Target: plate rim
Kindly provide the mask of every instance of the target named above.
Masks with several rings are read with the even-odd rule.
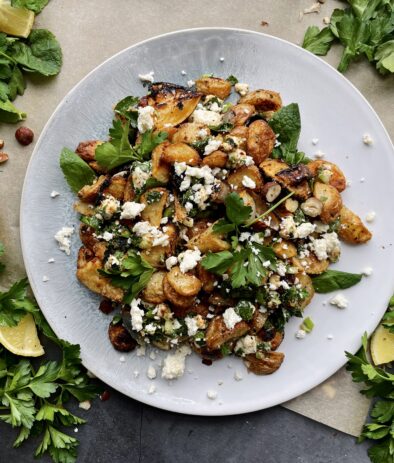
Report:
[[[123,53],[147,43],[156,41],[168,36],[179,35],[201,31],[215,32],[220,31],[243,33],[262,36],[269,40],[280,42],[295,49],[299,52],[312,56],[314,60],[322,64],[342,80],[350,91],[356,92],[370,110],[386,137],[393,152],[394,152],[394,145],[386,128],[372,105],[355,85],[335,68],[321,58],[296,44],[281,38],[265,33],[247,29],[231,27],[205,27],[189,28],[177,30],[153,36],[122,49],[110,56],[92,69],[67,92],[55,108],[42,130],[31,155],[25,174],[20,201],[20,211],[19,215],[20,227],[20,240],[24,267],[33,293],[41,310],[40,298],[36,296],[38,290],[32,277],[32,270],[26,265],[27,257],[27,244],[24,235],[23,204],[25,200],[27,185],[27,179],[32,168],[33,161],[37,154],[51,124],[68,99],[78,88],[82,83],[103,66]],[[190,410],[184,410],[184,403],[161,401],[154,396],[141,394],[137,397],[130,395],[130,392],[107,377],[106,372],[96,370],[94,365],[86,365],[84,359],[81,364],[106,384],[130,398],[154,407],[172,412],[198,416],[228,416],[259,411],[294,399],[320,385],[329,378],[346,364],[346,359],[345,355],[340,367],[336,366],[325,372],[323,380],[319,378],[318,383],[311,386],[300,386],[287,394],[282,392],[283,401],[269,400],[263,407],[232,405],[231,410],[218,408],[204,409],[200,411],[194,409]],[[361,339],[349,351],[354,354],[361,346]]]

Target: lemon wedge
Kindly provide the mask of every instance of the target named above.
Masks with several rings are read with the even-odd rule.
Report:
[[[394,333],[392,333],[383,326],[381,324],[376,330],[373,335],[371,341],[370,348],[372,359],[375,365],[379,365],[388,363],[394,360]]]
[[[33,25],[35,17],[34,12],[23,8],[15,8],[10,5],[4,1],[0,0],[0,32],[3,32],[15,36],[27,38],[29,35]]]
[[[44,350],[37,335],[37,331],[33,316],[31,314],[27,314],[18,324],[17,326],[11,327],[0,327],[0,343],[8,350],[16,355],[28,357],[37,357],[44,354]]]

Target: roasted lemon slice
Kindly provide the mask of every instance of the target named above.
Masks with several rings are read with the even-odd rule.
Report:
[[[15,36],[27,38],[29,35],[33,25],[35,16],[33,12],[29,10],[22,8],[15,8],[11,6],[8,2],[4,2],[4,0],[0,0],[0,32],[2,32]]]
[[[394,360],[394,333],[392,333],[383,326],[381,324],[376,330],[373,335],[371,341],[370,348],[372,359],[375,365],[379,365],[388,363]]]
[[[31,314],[27,314],[19,323],[16,327],[0,327],[0,343],[8,350],[16,355],[28,357],[37,357],[44,354],[44,350],[37,335],[36,327],[33,316]]]

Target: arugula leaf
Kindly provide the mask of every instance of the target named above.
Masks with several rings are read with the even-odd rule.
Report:
[[[11,0],[11,5],[16,8],[24,8],[32,11],[36,14],[39,14],[45,7],[48,4],[49,0]]]
[[[23,67],[24,70],[31,72],[36,72],[45,76],[50,76],[57,75],[60,71],[62,63],[62,54],[60,46],[55,37],[51,32],[45,29],[34,29],[30,34],[26,43],[19,41],[12,44],[11,48],[12,58]]]
[[[326,27],[321,30],[316,26],[310,26],[306,31],[302,45],[303,48],[317,55],[326,55],[330,48],[335,38],[334,34],[329,27]]]
[[[241,197],[237,193],[231,192],[233,193],[228,194],[225,199],[226,213],[227,218],[235,225],[240,225],[246,222],[250,217],[253,209],[249,206],[245,206],[245,205]]]
[[[239,80],[233,75],[229,75],[226,80],[231,83],[232,87],[233,86],[239,82]]]
[[[288,151],[296,151],[301,129],[301,119],[298,104],[292,103],[283,107],[273,115],[273,116],[268,122],[272,129],[278,136],[278,141],[285,146]]]
[[[323,273],[312,278],[312,282],[315,290],[319,293],[326,293],[331,292],[336,290],[345,289],[355,285],[360,282],[362,278],[362,274],[357,274],[333,270],[328,270]]]
[[[9,100],[3,101],[0,100],[0,122],[11,123],[15,123],[22,120],[26,119],[26,113],[23,112],[17,109]]]
[[[60,166],[67,181],[70,187],[74,192],[78,192],[83,186],[92,184],[96,177],[95,173],[86,162],[79,157],[75,152],[67,148],[63,148],[60,157]]]

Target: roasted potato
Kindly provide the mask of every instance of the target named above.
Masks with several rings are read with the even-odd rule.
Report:
[[[253,166],[245,166],[237,169],[230,173],[227,179],[228,183],[233,190],[239,191],[243,190],[248,189],[243,183],[245,176],[250,178],[254,182],[256,186],[253,190],[258,191],[262,188],[263,184],[263,180],[259,170],[256,166],[252,165]]]
[[[152,161],[152,176],[157,180],[162,183],[168,183],[170,176],[170,166],[164,162],[163,158],[163,154],[166,148],[170,142],[166,141],[159,145],[153,150],[151,159]]]
[[[141,251],[141,256],[149,263],[156,268],[161,268],[165,266],[165,261],[168,256],[174,254],[175,250],[177,244],[178,236],[175,226],[173,224],[165,225],[165,233],[169,238],[169,244],[165,246],[157,246]]]
[[[301,310],[305,308],[311,301],[314,295],[315,291],[313,285],[312,280],[309,276],[309,275],[302,273],[297,273],[296,276],[297,277],[302,288],[306,290],[309,293],[299,306]]]
[[[192,166],[196,166],[200,164],[201,159],[197,151],[186,143],[175,143],[173,144],[169,144],[165,146],[162,154],[161,159],[166,163],[171,164],[184,162],[188,165]]]
[[[207,165],[212,168],[219,167],[219,168],[223,168],[225,167],[227,162],[228,156],[227,154],[219,150],[217,150],[208,155],[204,157],[202,161],[202,165]]]
[[[195,296],[183,296],[176,291],[171,285],[168,280],[168,275],[166,275],[163,280],[163,289],[166,299],[175,307],[180,309],[185,310],[193,306],[195,302]]]
[[[270,111],[278,111],[282,106],[282,101],[279,93],[271,90],[264,90],[260,89],[255,91],[250,92],[246,95],[239,99],[239,103],[253,105],[257,111],[261,112]]]
[[[116,350],[123,352],[129,352],[133,350],[137,346],[137,342],[133,339],[127,329],[121,324],[114,324],[113,325],[111,321],[108,328],[108,335],[111,343]]]
[[[213,232],[213,225],[208,227],[205,231],[190,239],[186,246],[190,249],[194,249],[196,246],[203,254],[210,251],[213,252],[218,252],[230,249],[230,244],[226,241],[222,239],[222,235]]]
[[[178,198],[177,194],[174,193],[174,203],[175,209],[174,222],[184,225],[188,227],[192,227],[194,223],[192,219],[188,217],[187,212],[185,208],[181,203]]]
[[[134,200],[135,196],[135,192],[133,184],[133,178],[132,174],[130,174],[127,179],[126,182],[123,199],[125,202],[129,202]]]
[[[307,166],[311,172],[314,177],[318,177],[317,180],[330,185],[337,189],[340,193],[346,189],[346,178],[343,173],[337,165],[333,163],[327,161],[321,160],[315,160],[308,163]]]
[[[163,288],[163,281],[166,274],[164,271],[154,272],[143,291],[140,297],[145,301],[149,303],[155,304],[159,304],[164,303],[166,299]]]
[[[82,201],[78,201],[74,203],[73,207],[75,211],[85,216],[91,216],[95,215],[95,211],[93,205]]]
[[[225,201],[225,199],[230,192],[231,192],[230,188],[228,184],[222,181],[219,181],[216,186],[215,190],[211,196],[211,201],[214,203],[223,204]]]
[[[262,162],[269,157],[273,150],[275,143],[276,137],[274,132],[271,128],[265,121],[261,120],[256,120],[250,124],[248,129],[247,146],[247,153],[253,157],[254,162],[258,165]]]
[[[141,216],[144,221],[148,221],[152,226],[159,227],[163,216],[163,212],[167,202],[168,196],[168,191],[164,188],[158,187],[150,189],[141,195],[140,202],[145,205],[145,209],[141,212]]]
[[[249,323],[251,329],[251,333],[254,334],[258,333],[263,327],[268,317],[268,312],[264,313],[260,312],[259,310],[255,310],[253,314],[253,318],[252,319]]]
[[[271,374],[278,370],[282,363],[284,359],[284,354],[280,352],[266,352],[261,354],[261,358],[257,358],[255,354],[250,354],[246,355],[244,359],[244,363],[248,370],[252,372],[257,375],[264,375]]]
[[[298,268],[300,272],[305,271],[309,275],[317,275],[322,273],[328,269],[329,265],[329,259],[322,260],[318,260],[315,254],[311,252],[309,255],[302,258],[298,258],[294,257],[293,261],[293,265],[294,265]]]
[[[209,323],[206,332],[206,343],[208,350],[213,351],[218,349],[225,343],[233,339],[237,339],[245,334],[249,331],[249,325],[245,321],[241,321],[236,324],[233,329],[228,329],[226,326],[222,316],[215,316]]]
[[[99,274],[98,270],[103,268],[102,261],[94,256],[93,252],[84,247],[81,247],[78,254],[77,270],[76,274],[79,281],[92,291],[101,295],[115,302],[121,302],[123,298],[124,293],[122,289],[114,286],[111,284],[109,279]]]
[[[284,333],[283,331],[279,331],[277,330],[272,340],[270,342],[272,352],[273,351],[277,350],[284,338]]]
[[[339,237],[344,241],[351,244],[360,244],[364,243],[368,241],[372,238],[372,234],[363,223],[359,216],[353,212],[345,206],[343,206],[340,211],[339,217],[340,221],[340,224],[338,232]]]
[[[248,137],[248,133],[249,131],[247,126],[237,126],[232,129],[229,134],[230,135],[235,137],[247,139]]]
[[[196,268],[196,273],[198,278],[201,282],[203,290],[208,293],[212,293],[213,292],[215,287],[215,283],[217,280],[216,276],[212,273],[208,271],[199,263]]]
[[[112,196],[116,199],[122,201],[124,197],[124,193],[127,181],[125,177],[118,175],[116,175],[111,178],[110,178],[108,187],[106,187],[103,191],[104,194]]]
[[[238,104],[231,107],[224,115],[223,120],[230,123],[235,127],[244,126],[248,119],[256,113],[254,106],[247,104]]]
[[[211,132],[210,133],[210,129],[202,124],[188,122],[181,125],[173,136],[171,141],[174,143],[181,143],[192,144],[209,136]],[[206,134],[202,136],[203,132]]]
[[[108,176],[102,175],[91,185],[85,185],[78,193],[78,197],[83,201],[87,203],[94,203],[98,196],[109,183],[109,179]]]
[[[315,182],[313,190],[313,196],[323,203],[323,207],[320,216],[321,221],[325,223],[329,223],[335,220],[339,215],[340,211],[342,207],[342,199],[337,189],[330,185],[318,182]]]
[[[149,105],[155,108],[156,115],[155,128],[164,130],[170,126],[177,126],[187,119],[195,109],[201,98],[201,94],[181,86],[170,83],[155,83],[150,86],[150,94],[140,100],[140,104],[144,106]]]
[[[201,282],[198,278],[191,274],[187,273],[182,273],[178,266],[173,266],[166,277],[168,282],[176,292],[182,296],[193,296],[197,295],[200,290],[202,286]]]
[[[75,151],[83,160],[89,163],[95,161],[95,150],[97,146],[103,143],[102,141],[96,140],[90,140],[79,143]]]
[[[273,247],[273,251],[275,252],[276,256],[282,259],[286,259],[294,257],[297,255],[297,250],[295,246],[290,242],[285,240],[282,240],[282,241],[274,243],[272,247]]]
[[[259,230],[264,229],[268,227],[276,230],[280,228],[279,227],[280,222],[277,216],[272,212],[265,217],[260,221],[256,222],[253,227]],[[249,193],[252,198],[253,198],[255,206],[255,216],[260,216],[269,209],[266,203],[259,194],[251,191]]]
[[[223,100],[229,96],[231,92],[231,83],[228,81],[220,78],[214,77],[205,77],[203,76],[198,79],[195,82],[196,87],[197,91],[205,95],[214,95],[218,97]]]

